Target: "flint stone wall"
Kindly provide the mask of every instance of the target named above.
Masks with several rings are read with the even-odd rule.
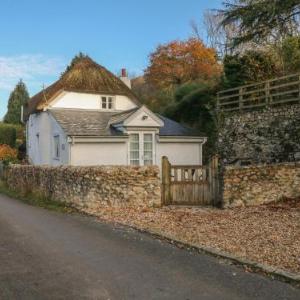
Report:
[[[261,165],[241,167],[226,167],[224,174],[224,186],[223,203],[224,207],[230,207],[256,205],[277,201],[286,198],[296,198],[300,197],[300,163],[278,163],[280,164],[266,165]]]
[[[115,207],[152,207],[161,205],[161,197],[159,171],[158,167],[154,166],[141,167],[121,166],[103,166],[87,167],[65,166],[54,167],[46,166],[16,165],[9,165],[5,172],[5,179],[9,188],[25,194],[31,193],[45,197],[53,200],[65,202],[78,209],[86,212],[95,213],[102,207],[114,206]]]
[[[238,161],[244,161],[251,164],[284,162],[295,161],[300,161],[300,105],[284,105],[280,107],[265,109],[247,112],[235,112],[218,115],[219,130],[218,143],[219,152],[224,162],[228,164]]]

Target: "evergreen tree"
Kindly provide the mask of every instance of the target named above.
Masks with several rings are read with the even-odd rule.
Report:
[[[222,24],[224,26],[235,24],[239,28],[239,32],[237,36],[233,38],[233,47],[237,46],[243,43],[251,41],[258,42],[266,41],[266,39],[275,35],[277,37],[284,38],[298,33],[300,22],[300,0],[238,0],[234,1],[225,1],[225,9],[220,12],[224,17]]]
[[[29,99],[29,95],[26,86],[22,80],[20,80],[17,84],[15,88],[11,93],[8,101],[7,112],[4,118],[4,122],[6,123],[17,124],[21,123],[21,108]]]
[[[246,84],[253,83],[272,78],[280,75],[280,71],[274,58],[272,55],[265,51],[261,51],[249,50],[242,54],[230,55],[225,56],[223,63],[224,65],[224,73],[222,83],[222,88],[231,88]]]
[[[284,68],[285,73],[295,73],[300,71],[300,37],[298,36],[292,36],[285,39],[282,44],[281,51]]]

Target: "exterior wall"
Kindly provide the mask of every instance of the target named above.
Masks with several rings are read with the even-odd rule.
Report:
[[[280,163],[282,164],[264,165],[256,165],[248,167],[226,167],[224,174],[224,188],[223,201],[225,207],[229,207],[253,205],[257,205],[280,200],[284,198],[300,198],[300,163]]]
[[[69,146],[71,147],[71,165],[79,165],[77,166],[84,165],[88,166],[95,165],[127,165],[127,145],[125,142],[121,143],[112,143],[107,142],[103,143],[80,143]]]
[[[112,165],[129,165],[129,142],[111,143],[107,142],[99,143],[79,143],[70,146],[71,165],[79,166]],[[161,168],[161,160],[162,156],[167,156],[172,164],[198,165],[202,163],[202,147],[201,143],[182,143],[178,142],[162,143],[157,142],[154,138],[154,164],[157,165]]]
[[[239,159],[244,160],[254,164],[263,163],[271,163],[293,161],[300,161],[300,105],[285,105],[279,107],[240,113],[238,112],[223,115],[219,114],[219,141],[218,145],[221,156],[227,164]]]
[[[67,142],[67,138],[62,129],[54,119],[48,112],[42,112],[40,113],[32,114],[27,122],[26,126],[27,132],[27,154],[29,158],[30,162],[36,165],[42,164],[59,165],[64,164],[68,164],[69,158],[69,146]],[[60,155],[59,159],[54,158],[54,149],[53,138],[55,135],[59,135],[60,145]]]
[[[127,96],[119,95],[117,95],[116,98],[115,109],[123,111],[132,109],[138,106],[130,100]]]
[[[68,92],[64,92],[56,98],[50,105],[50,107],[57,108],[64,108],[85,109],[97,109],[97,110],[101,109],[101,95],[85,93]],[[137,107],[127,96],[117,95],[115,98],[115,110],[127,110]],[[102,95],[105,96],[107,95]]]
[[[167,156],[171,164],[186,165],[202,165],[202,143],[189,143],[169,142],[165,142],[161,143],[158,142],[156,146],[157,158],[157,164],[161,167],[161,160],[162,156]]]
[[[159,169],[153,166],[145,167],[125,167],[115,166],[83,167],[65,166],[57,167],[41,166],[19,165],[10,165],[5,172],[5,179],[10,189],[23,193],[30,193],[36,196],[42,196],[52,200],[66,202],[82,211],[97,215],[101,208],[109,206],[118,207],[152,207],[161,205],[161,193],[160,186]]]

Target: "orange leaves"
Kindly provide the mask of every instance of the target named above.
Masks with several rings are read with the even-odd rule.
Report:
[[[211,48],[207,48],[202,42],[195,38],[191,38],[185,41],[174,41],[157,47],[156,51],[150,54],[150,64],[145,71],[145,76],[147,81],[160,88],[167,88],[173,85],[178,85],[191,80],[195,80],[199,79],[208,80],[216,76],[219,76],[221,71],[221,66],[218,64],[215,50]]]
[[[5,144],[1,144],[0,147],[0,162],[1,160],[6,161],[16,161],[17,159],[17,150],[12,148],[9,146]]]

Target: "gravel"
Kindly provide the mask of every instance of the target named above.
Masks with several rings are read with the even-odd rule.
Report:
[[[96,214],[103,220],[120,223],[151,231],[161,235],[172,236],[182,242],[212,248],[232,254],[239,257],[285,270],[294,273],[300,273],[300,199],[298,200],[289,200],[279,203],[252,207],[238,208],[223,210],[211,208],[187,207],[176,207],[172,206],[160,208],[139,209],[127,208],[104,208]]]

